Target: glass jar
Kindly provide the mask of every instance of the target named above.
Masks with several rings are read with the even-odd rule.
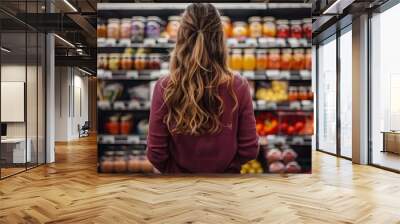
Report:
[[[249,36],[253,38],[257,38],[262,36],[263,32],[263,28],[262,21],[261,17],[255,16],[249,18]]]
[[[134,66],[136,70],[142,70],[146,69],[147,60],[146,59],[146,55],[143,53],[137,53],[135,56]]]
[[[290,70],[292,67],[292,61],[293,59],[292,54],[292,50],[290,49],[284,49],[283,51],[282,49],[281,59],[280,68],[283,70]]]
[[[293,60],[292,69],[295,70],[300,70],[304,69],[305,65],[305,59],[304,50],[302,49],[296,49],[295,51],[294,49]]]
[[[181,17],[179,16],[170,16],[168,19],[168,24],[166,28],[166,30],[169,36],[172,41],[176,41],[177,36],[180,24]]]
[[[248,34],[248,27],[246,22],[240,21],[236,21],[238,22],[234,22],[233,25],[232,36],[240,41],[244,41],[247,38]]]
[[[161,69],[161,55],[159,54],[151,54],[149,55],[148,68],[153,70],[157,70]]]
[[[280,51],[279,49],[272,49],[269,51],[268,62],[268,69],[274,69],[272,70],[279,69],[280,69],[281,60]]]
[[[145,28],[145,18],[140,16],[133,16],[131,22],[132,20],[131,27],[131,40],[134,42],[143,42],[144,38]]]
[[[313,94],[312,87],[309,87],[308,90],[308,100],[313,100]]]
[[[299,100],[308,100],[308,95],[307,88],[303,87],[299,87],[299,91],[298,96]]]
[[[312,68],[312,53],[311,49],[307,49],[306,52],[304,62],[305,60],[304,65],[304,69],[311,70]]]
[[[147,18],[146,29],[146,36],[149,38],[153,38],[155,39],[160,37],[161,29],[161,25],[160,27],[161,21],[161,20],[159,17],[155,16],[151,16]]]
[[[273,17],[264,17],[263,22],[264,20],[263,27],[263,35],[266,37],[275,37],[276,35],[276,29],[275,18]]]
[[[122,38],[126,39],[131,38],[131,19],[129,18],[125,18],[121,20],[120,33],[120,38]]]
[[[243,61],[242,50],[240,49],[233,49],[233,51],[231,57],[231,69],[236,70],[242,70],[243,66]]]
[[[129,53],[125,53],[122,55],[121,64],[121,68],[124,70],[131,70],[133,67],[132,55]]]
[[[304,37],[308,39],[309,40],[311,40],[312,36],[312,19],[308,18],[304,19],[303,20],[302,28],[304,36]]]
[[[131,134],[133,127],[133,122],[132,115],[128,114],[129,115],[122,116],[120,119],[120,133],[124,135],[126,135]]]
[[[113,172],[114,168],[114,152],[112,151],[105,151],[103,156],[101,157],[100,164],[100,168],[101,172],[105,173],[109,173]]]
[[[265,50],[259,50],[257,51],[256,62],[256,66],[257,70],[266,70],[267,68],[268,59],[267,55],[267,51]]]
[[[106,54],[98,54],[97,59],[97,67],[101,69],[108,69],[108,55]]]
[[[279,38],[288,38],[289,36],[289,21],[287,20],[277,20],[277,35],[275,35]]]
[[[251,71],[255,70],[256,66],[256,57],[253,49],[247,49],[244,51],[243,62],[243,70]]]
[[[299,100],[298,99],[298,94],[297,87],[291,86],[290,88],[289,86],[288,96],[288,100],[292,102],[295,101]]]
[[[118,173],[122,173],[127,171],[127,163],[125,153],[124,151],[117,151],[115,152],[114,163],[114,171]]]
[[[105,123],[105,128],[109,134],[114,135],[118,135],[120,131],[120,127],[119,118],[118,116],[110,116],[108,120],[106,124]]]
[[[221,20],[224,34],[225,38],[230,38],[232,35],[232,25],[230,20],[229,17],[225,16],[221,16]]]
[[[292,20],[290,23],[290,37],[298,39],[302,38],[303,34],[302,27],[302,21],[298,20]]]
[[[104,21],[100,19],[98,19],[97,30],[97,38],[106,38],[107,36],[107,27]]]
[[[139,156],[140,152],[136,150],[133,150],[128,157],[128,171],[134,173],[140,172],[141,170],[141,169],[139,161]]]
[[[120,54],[116,53],[112,53],[114,54],[110,54],[108,65],[109,69],[112,70],[118,70],[120,67]]]
[[[110,38],[119,39],[120,29],[120,20],[115,18],[112,18],[108,20],[107,31],[107,37]]]

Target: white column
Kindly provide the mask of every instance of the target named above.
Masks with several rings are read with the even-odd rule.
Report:
[[[354,163],[361,164],[368,164],[368,15],[361,15],[360,17],[353,19],[352,29],[353,33],[352,38],[353,53],[352,58],[353,69],[352,90],[353,97],[352,106],[352,145],[353,149],[352,154],[352,159]]]

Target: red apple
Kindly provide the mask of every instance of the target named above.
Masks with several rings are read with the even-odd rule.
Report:
[[[273,162],[281,160],[282,157],[281,152],[279,149],[271,149],[267,152],[266,159],[267,159],[269,163],[273,163]]]
[[[286,166],[286,172],[289,173],[297,173],[301,172],[301,169],[300,165],[295,161],[291,161],[293,162],[289,162]]]
[[[273,162],[275,163],[271,163],[269,166],[269,172],[272,173],[281,173],[285,172],[285,167],[283,163],[279,162]]]
[[[297,154],[294,150],[290,149],[285,149],[282,153],[282,159],[284,162],[286,164],[290,162],[295,160],[296,159],[298,155]]]

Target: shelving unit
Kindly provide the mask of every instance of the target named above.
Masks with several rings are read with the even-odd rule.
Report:
[[[138,134],[138,128],[133,128],[130,134],[124,135],[107,133],[105,126],[109,117],[114,115],[120,117],[127,115],[133,115],[133,123],[137,124],[141,120],[148,118],[150,105],[150,101],[145,101],[132,103],[131,97],[127,90],[142,85],[151,85],[162,76],[169,74],[168,68],[152,70],[120,70],[98,69],[97,77],[100,85],[116,84],[123,89],[118,98],[112,101],[102,100],[98,102],[99,130],[98,140],[99,172],[101,172],[100,163],[105,151],[136,150],[146,150],[146,136]],[[298,4],[298,8],[292,5],[256,3],[246,4],[246,9],[243,9],[243,4],[216,4],[222,13],[234,20],[246,20],[251,16],[273,16],[286,19],[302,19],[310,16],[308,4]],[[119,18],[138,16],[157,16],[166,21],[169,16],[178,14],[185,8],[187,4],[177,4],[173,6],[161,3],[159,4],[99,4],[99,14],[100,19]],[[268,171],[268,165],[264,156],[274,141],[283,142],[298,153],[298,162],[302,168],[301,172],[306,173],[311,172],[311,138],[309,134],[300,134],[296,133],[286,134],[279,130],[276,133],[260,137],[261,150],[258,160],[262,164],[264,171]],[[143,51],[160,54],[164,61],[168,61],[170,52],[174,48],[174,43],[164,38],[154,39],[146,39],[142,42],[135,42],[128,39],[118,40],[107,38],[99,38],[98,43],[98,54],[105,54],[122,53],[128,50],[134,52]],[[309,70],[258,70],[254,71],[235,71],[253,83],[256,89],[263,85],[269,85],[273,82],[280,81],[285,82],[288,86],[301,87],[311,87],[311,74]],[[281,120],[280,116],[298,116],[313,117],[313,105],[312,100],[277,101],[263,102],[254,96],[254,109],[256,116],[265,113],[272,114]],[[238,43],[231,39],[227,40],[228,49],[263,49],[268,50],[277,49],[281,50],[288,49],[309,49],[311,45],[310,40],[302,39],[257,38]]]

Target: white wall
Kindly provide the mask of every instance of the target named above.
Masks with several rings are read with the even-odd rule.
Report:
[[[55,108],[55,124],[56,126],[55,141],[67,141],[79,138],[78,128],[78,124],[83,125],[84,121],[88,121],[88,78],[77,69],[70,67],[56,67],[56,77]]]

